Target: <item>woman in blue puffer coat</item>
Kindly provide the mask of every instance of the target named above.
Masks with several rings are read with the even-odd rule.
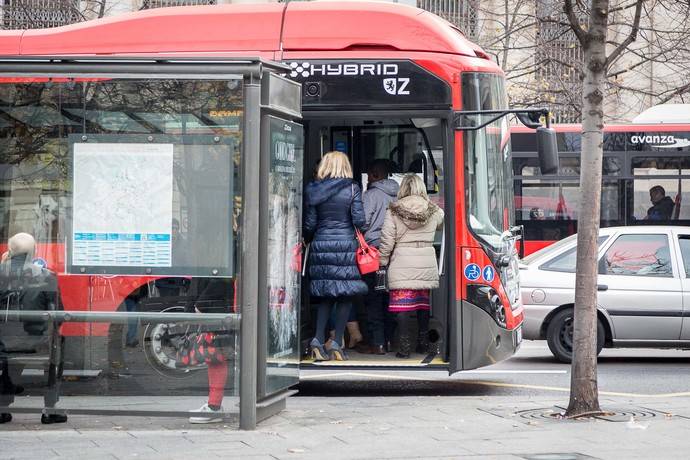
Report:
[[[353,181],[352,169],[346,155],[340,152],[328,152],[321,160],[315,180],[306,186],[304,233],[306,240],[311,242],[308,260],[311,293],[318,305],[316,331],[315,336],[310,343],[312,357],[316,360],[347,360],[343,345],[334,340],[328,354],[324,348],[326,323],[334,305],[336,310],[335,338],[341,340],[352,305],[352,296],[367,294],[368,287],[362,279],[354,257],[358,246],[354,231],[355,227],[365,232],[366,223],[359,185]]]

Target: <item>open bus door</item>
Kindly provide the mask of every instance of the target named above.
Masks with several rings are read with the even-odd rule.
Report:
[[[400,183],[405,174],[417,174],[423,179],[430,200],[449,213],[448,208],[452,202],[451,189],[446,174],[449,157],[448,112],[402,110],[392,115],[378,114],[374,111],[362,112],[305,112],[305,183],[310,180],[321,157],[329,151],[337,150],[347,154],[351,162],[355,181],[359,182],[365,192],[369,184],[367,169],[374,160],[386,160],[389,164],[389,178]],[[432,311],[428,337],[431,344],[429,353],[412,354],[410,359],[397,359],[392,352],[385,355],[373,355],[350,352],[348,361],[313,363],[309,360],[302,360],[302,367],[318,366],[357,367],[381,368],[386,367],[408,368],[413,367],[446,369],[448,356],[448,293],[449,285],[446,274],[447,261],[440,264],[443,269],[439,289],[432,290],[431,304]],[[308,338],[312,337],[315,312],[309,295],[308,280],[304,280],[302,299],[302,345],[306,350]],[[367,335],[367,307],[365,299],[360,299],[354,306],[357,310],[362,332]],[[442,246],[449,241],[444,230],[437,232],[434,245],[438,257],[445,257],[450,252]],[[397,342],[393,336],[393,346]]]

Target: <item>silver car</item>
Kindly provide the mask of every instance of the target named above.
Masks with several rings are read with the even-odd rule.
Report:
[[[608,227],[600,231],[598,257],[598,353],[604,347],[639,347],[690,348],[690,227],[653,226]],[[573,312],[575,279],[576,239],[574,235],[525,257],[520,268],[521,295],[525,314],[523,333],[525,339],[546,339],[553,355],[562,362],[570,362],[572,351]]]

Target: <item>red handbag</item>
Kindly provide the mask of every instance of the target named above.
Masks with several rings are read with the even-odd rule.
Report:
[[[303,244],[300,242],[293,246],[292,251],[292,259],[291,257],[290,267],[293,271],[298,272],[302,272],[303,256]]]
[[[377,248],[374,247],[367,244],[361,232],[357,229],[354,230],[359,244],[359,247],[356,252],[356,260],[359,270],[362,275],[375,272],[379,269],[380,261],[380,254]]]

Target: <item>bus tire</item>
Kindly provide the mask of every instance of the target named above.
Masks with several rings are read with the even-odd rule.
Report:
[[[120,369],[111,370],[110,374],[121,375],[124,384],[129,387],[136,386],[138,394],[145,395],[162,395],[173,394],[177,391],[192,388],[198,389],[206,387],[206,374],[204,365],[193,368],[177,368],[174,362],[174,351],[172,345],[160,337],[164,325],[147,323],[140,323],[138,327],[138,344],[134,347],[124,347],[124,335],[127,329],[126,325],[111,327],[108,341],[115,345],[110,347],[111,365],[113,361],[120,361]],[[170,312],[179,311],[178,306],[162,310]]]
[[[566,308],[555,314],[548,325],[546,336],[549,349],[557,360],[564,363],[571,363],[572,357],[572,347],[573,325],[574,312],[572,308]],[[604,326],[599,318],[597,320],[597,357],[603,348],[605,341],[605,331]]]

